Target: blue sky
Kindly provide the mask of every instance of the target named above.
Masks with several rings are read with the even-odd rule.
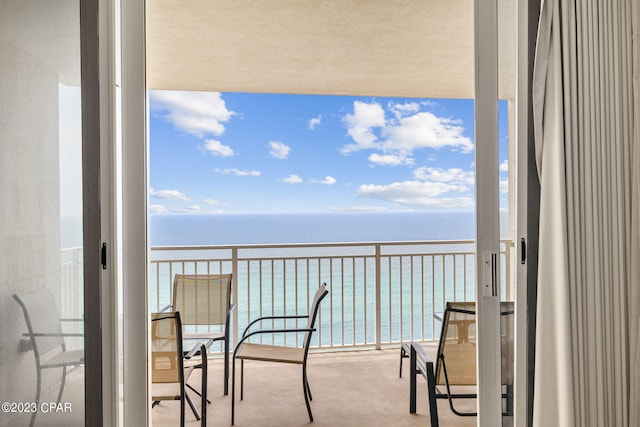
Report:
[[[150,212],[155,213],[264,213],[381,212],[435,210],[466,210],[474,208],[473,100],[413,99],[368,97],[153,91],[150,96]],[[500,104],[500,155],[501,207],[507,208],[506,179],[506,104]]]

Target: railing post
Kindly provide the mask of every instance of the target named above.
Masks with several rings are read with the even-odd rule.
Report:
[[[381,348],[381,245],[376,243],[375,248],[375,307],[375,348],[380,351]]]
[[[233,310],[233,327],[232,325],[233,348],[238,342],[238,328],[239,314],[238,300],[239,302],[238,293],[238,273],[239,269],[238,262],[238,248],[236,247],[231,248],[232,254],[232,273],[233,277],[232,286],[233,303],[235,304],[235,310]]]

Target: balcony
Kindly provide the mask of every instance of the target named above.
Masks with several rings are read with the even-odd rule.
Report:
[[[382,242],[323,244],[220,246],[200,247],[151,247],[149,274],[150,311],[154,311],[170,302],[173,275],[181,273],[200,274],[234,273],[233,294],[237,309],[234,313],[233,343],[251,319],[265,315],[306,313],[316,287],[324,281],[331,291],[321,306],[309,364],[309,376],[313,394],[314,425],[339,426],[363,425],[380,426],[396,426],[429,425],[426,383],[420,381],[417,414],[409,414],[409,388],[406,362],[403,379],[398,378],[399,356],[398,344],[402,341],[415,340],[430,342],[434,356],[440,327],[432,314],[443,311],[446,301],[474,301],[474,278],[475,264],[474,241]],[[245,400],[237,404],[236,425],[265,425],[296,426],[308,424],[300,382],[300,368],[293,366],[249,361],[246,365]],[[222,361],[215,357],[211,362],[208,389],[213,401],[207,412],[210,421],[228,426],[230,420],[230,397],[222,394]],[[501,243],[501,278],[502,294],[510,297],[511,282],[512,242],[504,239]],[[446,401],[438,401],[441,425],[456,426],[476,425],[476,417],[457,417],[451,412]],[[175,404],[165,403],[152,411],[154,425],[174,425],[179,414]],[[281,337],[266,337],[277,344],[299,345],[301,336],[283,342]],[[474,412],[476,401],[472,399],[460,403],[458,409]],[[186,418],[194,425],[198,425],[191,413]],[[381,351],[355,351],[365,349],[381,349]]]
[[[309,362],[309,376],[313,394],[314,425],[340,426],[355,425],[388,426],[429,425],[426,383],[419,382],[417,414],[409,414],[409,388],[406,362],[402,379],[398,378],[399,353],[398,345],[401,341],[420,340],[435,347],[440,325],[432,314],[443,310],[446,301],[474,301],[475,254],[473,240],[459,241],[381,242],[324,244],[152,247],[150,251],[149,276],[149,311],[153,312],[170,303],[173,276],[178,273],[234,273],[233,297],[238,309],[234,311],[232,341],[236,341],[249,319],[272,314],[305,314],[318,283],[327,282],[330,292],[321,307]],[[301,388],[300,370],[294,366],[249,361],[246,365],[245,400],[237,404],[236,425],[269,425],[296,426],[309,424]],[[210,425],[230,425],[230,397],[222,394],[223,365],[217,344],[211,349],[208,395],[213,403],[207,408]],[[509,299],[512,281],[513,243],[503,239],[500,252],[502,293]],[[63,282],[81,281],[81,250],[64,250],[63,255]],[[179,415],[179,403],[163,402],[151,412],[154,426],[176,425]],[[458,417],[452,414],[445,400],[438,402],[441,425],[454,426],[476,425],[476,417]],[[76,285],[62,289],[61,313],[71,316],[77,297],[72,290],[80,287]],[[266,337],[278,344],[299,345],[302,337],[293,337],[284,342],[277,337]],[[474,411],[476,400],[461,402],[460,409]],[[187,425],[199,425],[187,407]],[[200,386],[197,372],[190,381],[196,387]]]

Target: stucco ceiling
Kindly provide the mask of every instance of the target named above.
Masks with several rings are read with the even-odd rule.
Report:
[[[149,89],[161,89],[239,92],[324,94],[443,98],[473,98],[473,39],[473,0],[147,0],[147,72]],[[500,98],[513,99],[515,69],[514,0],[500,0]]]

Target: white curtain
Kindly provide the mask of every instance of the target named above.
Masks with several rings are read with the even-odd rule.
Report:
[[[630,319],[630,375],[631,379],[630,390],[630,424],[636,426],[640,425],[640,284],[640,153],[640,5],[638,1],[634,1],[632,5],[632,25],[633,39],[632,43],[633,65],[633,134],[631,155],[632,171],[631,183],[632,199],[631,260],[632,276],[632,283],[629,295]]]
[[[638,350],[639,279],[638,189],[640,164],[637,127],[638,101],[638,49],[633,38],[637,0],[542,0],[533,81],[534,122],[537,164],[541,188],[534,406],[534,426],[615,426],[640,425],[637,412],[640,401]]]

